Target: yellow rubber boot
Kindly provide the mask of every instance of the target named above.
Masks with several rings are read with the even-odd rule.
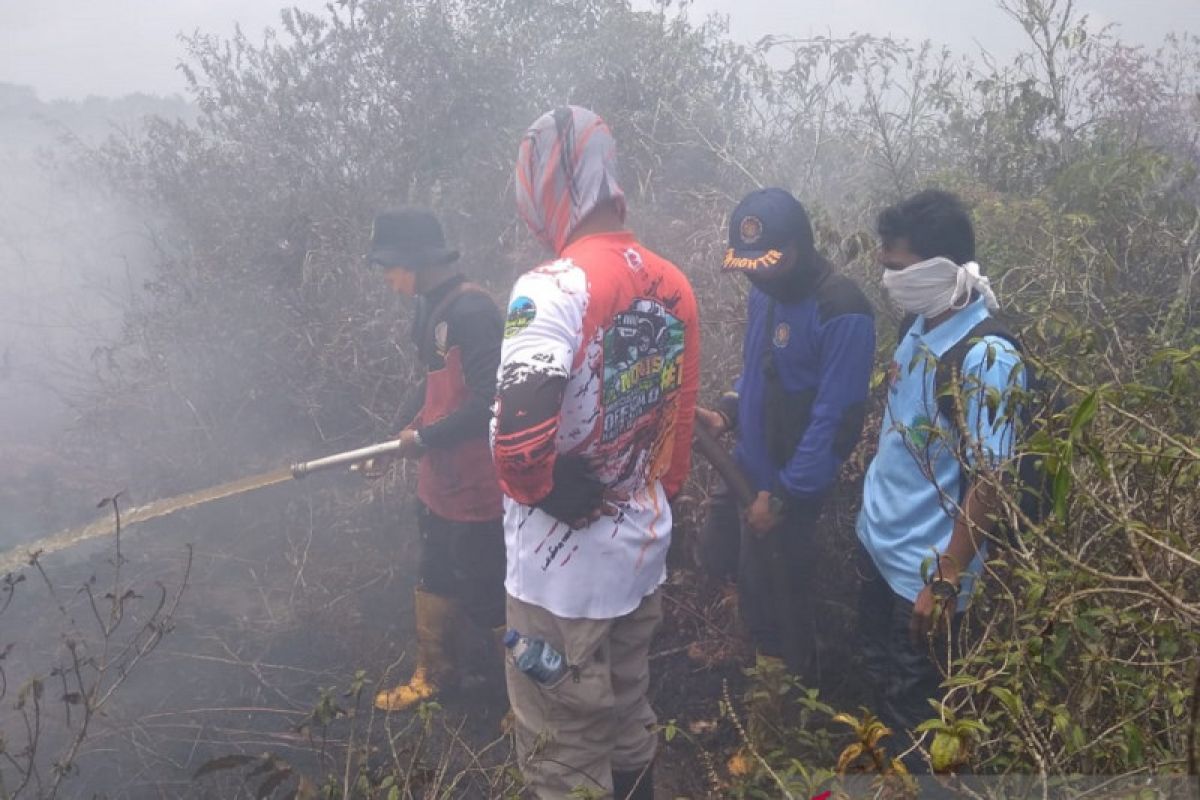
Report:
[[[440,690],[453,681],[457,674],[451,652],[451,645],[458,610],[455,602],[447,598],[417,589],[415,593],[414,611],[416,623],[417,653],[417,665],[409,681],[392,689],[378,692],[373,703],[377,709],[392,712],[404,711],[419,703],[433,698]]]

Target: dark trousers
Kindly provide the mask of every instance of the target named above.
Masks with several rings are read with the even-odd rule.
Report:
[[[815,528],[820,509],[819,504],[789,504],[785,509],[782,523],[766,536],[758,536],[742,524],[737,582],[740,613],[760,654],[783,658],[789,670],[814,686],[819,678],[819,666],[813,581],[816,557]],[[793,652],[787,652],[790,635]]]
[[[909,628],[914,604],[894,593],[866,551],[859,546],[858,569],[861,583],[858,607],[860,647],[867,678],[874,693],[872,708],[883,723],[894,731],[889,740],[893,756],[908,748],[911,742],[908,732],[937,714],[928,701],[941,696],[940,685],[944,679],[947,655],[947,634],[945,622],[932,639],[918,644],[912,641]],[[955,614],[950,624],[949,641],[952,648],[957,645],[963,614]],[[905,764],[913,773],[928,772],[928,765],[915,754],[905,758]]]
[[[724,580],[735,580],[738,572],[741,528],[741,510],[736,500],[720,478],[715,476],[710,482],[710,495],[705,504],[704,522],[699,532],[696,554],[698,563],[705,572],[714,578]]]
[[[484,629],[490,629],[505,624],[505,549],[502,519],[479,522],[465,522],[446,519],[432,512],[422,504],[418,510],[418,526],[421,539],[419,562],[419,587],[424,591],[456,601],[463,612],[473,623]]]

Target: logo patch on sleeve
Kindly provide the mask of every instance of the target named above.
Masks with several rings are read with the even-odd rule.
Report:
[[[518,334],[530,325],[536,317],[536,305],[530,297],[520,296],[512,300],[509,306],[505,325],[504,338],[508,339]]]

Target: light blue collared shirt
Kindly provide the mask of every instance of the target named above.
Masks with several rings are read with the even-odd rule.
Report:
[[[877,453],[865,476],[863,505],[856,525],[859,538],[893,592],[913,602],[922,588],[921,563],[948,547],[963,490],[957,429],[939,413],[935,391],[936,361],[990,314],[981,297],[927,333],[924,318],[918,318],[898,345],[889,369],[887,399]],[[963,449],[972,463],[977,449],[993,464],[1003,463],[1013,452],[1013,421],[1007,409],[1009,390],[1026,384],[1020,354],[1003,337],[985,336],[967,352],[962,368],[966,429]],[[964,608],[970,593],[972,575],[978,575],[983,563],[977,556],[963,576],[959,608]],[[1001,401],[994,415],[987,413],[986,396],[998,392]]]

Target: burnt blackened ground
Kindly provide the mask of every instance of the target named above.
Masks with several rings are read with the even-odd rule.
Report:
[[[219,757],[270,753],[293,772],[278,794],[297,787],[301,774],[315,785],[356,779],[359,765],[373,782],[399,764],[418,792],[440,785],[457,797],[487,797],[507,782],[501,767],[512,762],[511,743],[498,732],[507,705],[498,659],[483,645],[475,661],[482,680],[442,698],[433,716],[374,714],[369,703],[376,688],[407,677],[415,654],[412,611],[417,549],[413,508],[399,482],[368,484],[346,477],[324,477],[272,488],[238,499],[189,510],[124,533],[121,583],[142,595],[131,607],[153,603],[159,581],[170,590],[179,582],[188,542],[194,550],[188,586],[167,638],[131,674],[90,729],[64,796],[85,797],[252,797],[261,785],[261,774],[246,782],[247,768],[221,770],[193,779],[196,772]],[[657,769],[659,797],[722,797],[730,791],[723,764],[741,739],[720,708],[724,697],[739,707],[753,653],[739,631],[734,587],[694,569],[688,554],[695,515],[683,515],[665,593],[665,622],[651,652],[651,697],[662,723],[682,732],[664,745]],[[3,643],[17,642],[5,666],[14,688],[35,668],[44,672],[64,659],[66,637],[81,638],[98,648],[97,626],[77,589],[95,576],[95,586],[107,586],[113,577],[113,542],[47,559],[43,567],[55,585],[55,597],[32,570],[3,619]],[[824,565],[812,590],[822,628],[822,698],[844,708],[862,703],[853,668],[853,488],[827,511],[821,530]],[[61,745],[62,715],[49,703],[43,753]],[[346,777],[346,751],[356,753],[355,769]],[[360,670],[364,679],[357,695],[350,691]],[[17,722],[8,709],[5,729]]]
[[[652,696],[661,722],[674,724],[680,733],[664,744],[658,767],[659,797],[719,798],[737,795],[725,763],[743,743],[743,738],[722,706],[730,704],[744,727],[749,710],[744,699],[753,679],[744,671],[754,663],[753,650],[737,618],[736,586],[732,582],[713,578],[696,569],[676,567],[666,588],[666,619],[655,646],[651,664]],[[814,570],[813,585],[806,588],[816,606],[821,668],[815,686],[822,701],[838,709],[855,710],[871,701],[855,654],[856,592],[854,517],[859,489],[853,482],[836,491],[818,526],[820,569]],[[688,530],[679,537],[681,546],[687,547]],[[833,762],[807,765],[832,768]]]

